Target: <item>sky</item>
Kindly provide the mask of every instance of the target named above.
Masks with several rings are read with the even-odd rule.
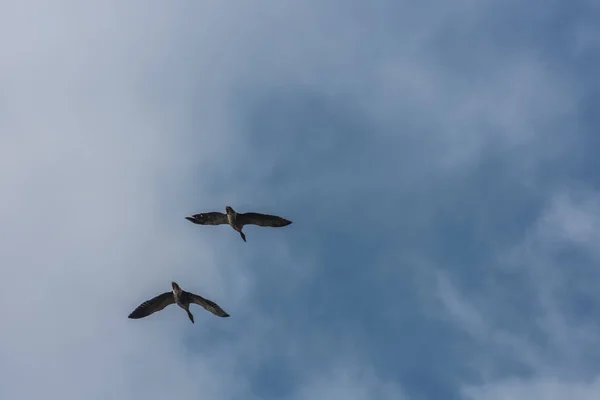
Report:
[[[360,1],[324,0],[288,1],[101,1],[0,1],[0,278],[0,399],[163,399],[167,396],[227,400],[551,400],[600,398],[600,117],[600,2],[588,0],[534,2],[487,0]],[[222,320],[193,305],[194,325],[176,305],[138,321],[126,317],[141,302],[170,289],[170,282],[217,302],[231,317]],[[223,209],[228,205],[241,212],[253,211],[281,215],[294,223],[281,229],[246,227],[247,244],[230,228],[192,225],[184,216]]]

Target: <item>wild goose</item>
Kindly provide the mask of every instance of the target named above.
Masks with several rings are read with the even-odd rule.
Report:
[[[226,214],[218,212],[211,212],[196,214],[185,218],[195,224],[206,225],[215,225],[228,224],[239,233],[244,242],[246,242],[246,236],[242,231],[243,225],[255,225],[265,227],[285,227],[293,222],[281,217],[267,214],[255,213],[251,212],[247,213],[237,213],[230,206],[226,206]]]
[[[143,318],[163,309],[169,305],[176,304],[186,311],[191,322],[194,323],[194,318],[189,309],[190,304],[194,303],[199,305],[208,311],[220,317],[228,317],[230,316],[215,303],[198,295],[182,290],[177,283],[172,282],[172,291],[163,293],[149,300],[144,302],[127,317],[131,319],[138,319]]]

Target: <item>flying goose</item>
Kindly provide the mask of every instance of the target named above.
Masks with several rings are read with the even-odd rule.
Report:
[[[240,234],[241,238],[246,242],[246,236],[242,231],[243,225],[256,225],[264,227],[285,227],[293,222],[281,217],[267,214],[255,213],[251,212],[247,213],[237,213],[230,206],[226,206],[226,214],[218,212],[211,212],[196,214],[185,218],[195,224],[206,225],[216,225],[227,224]]]
[[[127,318],[134,319],[143,318],[163,309],[169,305],[176,304],[186,311],[191,322],[194,323],[194,318],[189,309],[190,304],[194,303],[199,305],[208,311],[220,317],[228,317],[230,316],[215,303],[198,295],[182,290],[177,283],[172,282],[172,291],[161,294],[149,300],[144,302],[131,313]]]

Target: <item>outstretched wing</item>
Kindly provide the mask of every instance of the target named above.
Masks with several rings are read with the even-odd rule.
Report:
[[[143,318],[163,309],[167,306],[175,303],[174,297],[172,292],[165,292],[143,303],[134,310],[127,318],[136,319]]]
[[[283,227],[288,225],[293,222],[284,218],[277,216],[267,214],[255,213],[249,212],[240,214],[238,213],[236,218],[237,222],[243,225],[250,225],[248,224],[256,225],[264,227]]]
[[[206,213],[202,213],[193,215],[190,217],[185,217],[190,221],[196,224],[205,225],[215,225],[228,224],[227,215],[219,212],[208,212]]]
[[[222,308],[215,303],[196,294],[190,293],[191,298],[193,303],[197,304],[201,306],[208,311],[220,317],[229,317],[229,314],[225,312]]]

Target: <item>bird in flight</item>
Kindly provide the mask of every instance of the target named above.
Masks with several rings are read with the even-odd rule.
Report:
[[[194,303],[199,305],[208,311],[220,317],[229,317],[229,315],[215,303],[198,295],[182,290],[177,283],[172,282],[172,291],[166,292],[144,302],[127,317],[131,319],[138,319],[143,318],[163,309],[169,305],[176,304],[187,312],[189,318],[193,324],[195,319],[189,309],[190,304]]]
[[[226,214],[218,212],[211,212],[196,214],[185,218],[195,224],[204,225],[218,225],[227,224],[240,234],[241,238],[246,242],[246,237],[242,230],[245,225],[255,225],[265,227],[285,227],[293,222],[281,217],[267,214],[255,213],[251,212],[247,213],[236,213],[231,206],[226,206]]]

